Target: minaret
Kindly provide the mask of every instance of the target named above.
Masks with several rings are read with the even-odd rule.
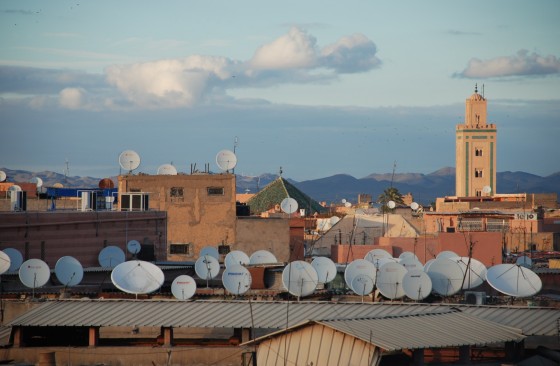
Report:
[[[466,101],[465,123],[456,126],[456,196],[460,197],[492,195],[496,193],[496,153],[497,131],[495,124],[487,124],[487,101],[483,95],[478,94],[478,89],[475,84],[475,92]],[[484,187],[491,188],[488,192]]]

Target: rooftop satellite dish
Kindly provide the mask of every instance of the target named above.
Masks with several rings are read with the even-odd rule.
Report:
[[[113,268],[125,261],[125,254],[123,250],[116,246],[107,246],[99,253],[98,257],[98,261],[101,267],[109,268]]]
[[[110,189],[114,188],[114,182],[109,178],[104,178],[99,181],[98,186],[101,189]]]
[[[9,256],[5,253],[6,252],[0,251],[0,275],[6,272],[10,269],[11,264],[11,260]]]
[[[403,265],[407,270],[414,270],[416,269],[423,270],[423,266],[424,267],[420,261],[414,257],[405,257],[401,259],[399,259],[399,264]]]
[[[346,199],[342,199],[341,202],[343,204],[344,204],[348,201]]]
[[[29,259],[22,264],[19,269],[19,277],[21,282],[27,287],[35,289],[42,286],[46,284],[50,277],[50,270],[47,264],[43,261],[39,259]]]
[[[353,279],[350,287],[352,291],[358,295],[363,296],[370,294],[373,290],[374,286],[374,281],[371,276],[364,274],[357,274]]]
[[[252,281],[251,275],[247,268],[240,265],[234,265],[229,267],[228,267],[223,271],[222,278],[222,282],[226,290],[232,294],[237,295],[241,295],[245,293],[250,289]]]
[[[229,150],[221,150],[216,156],[216,162],[219,168],[224,171],[228,171],[234,169],[237,163],[237,158],[235,154],[231,151]]]
[[[431,264],[435,261],[435,258],[431,258],[433,259],[429,259],[424,265],[424,269],[423,267],[424,272],[426,272],[427,273]]]
[[[350,208],[352,205],[352,203],[347,201],[344,205],[346,208]]]
[[[317,273],[318,277],[318,283],[328,283],[334,280],[337,273],[336,266],[330,258],[326,257],[316,257],[312,260],[311,265]]]
[[[2,250],[10,259],[10,264],[9,268],[6,272],[13,272],[18,271],[23,262],[23,257],[21,253],[21,252],[14,248],[7,248]]]
[[[195,294],[197,286],[195,280],[191,277],[187,275],[181,275],[176,277],[172,283],[171,287],[171,291],[174,297],[180,300],[186,300],[191,298]]]
[[[10,192],[17,192],[22,191],[22,188],[18,185],[13,185],[8,188],[9,193]]]
[[[392,258],[392,255],[387,251],[383,249],[377,248],[376,249],[370,250],[366,255],[364,259],[369,261],[375,264],[376,260],[378,259],[385,258]]]
[[[129,172],[129,173],[138,168],[140,164],[140,157],[135,151],[131,150],[126,150],[121,153],[119,157],[119,163],[122,169]]]
[[[268,264],[273,264],[278,263],[278,262],[275,256],[270,252],[266,250],[258,250],[251,255],[250,258],[249,264],[251,265]]]
[[[4,182],[6,180],[7,176],[5,172],[4,171],[0,171],[0,182]]]
[[[331,226],[333,226],[340,221],[340,218],[337,216],[332,216],[331,218],[330,216],[329,222]]]
[[[410,206],[412,210],[417,210],[419,208],[419,204],[416,202],[412,202]]]
[[[496,290],[507,295],[517,297],[529,297],[538,293],[542,287],[542,282],[539,276],[531,270],[522,266],[515,264],[499,264],[488,269],[486,278],[488,283]]]
[[[443,251],[437,254],[436,258],[438,259],[441,258],[447,258],[447,259],[460,257],[458,254],[452,251],[446,250],[447,251]]]
[[[139,253],[141,249],[141,245],[139,241],[132,239],[134,240],[130,240],[127,244],[127,250],[130,254],[135,255]]]
[[[111,279],[114,285],[123,292],[134,294],[145,294],[153,292],[159,289],[164,282],[164,275],[161,269],[152,263],[139,260],[133,260],[121,263],[112,270]]]
[[[220,268],[219,263],[217,259],[209,255],[204,255],[206,256],[199,257],[195,263],[195,271],[197,275],[200,279],[204,279],[208,281],[214,278],[218,275]]]
[[[347,265],[345,270],[344,275],[345,282],[350,289],[352,289],[352,282],[356,276],[361,274],[366,275],[372,278],[372,279],[375,284],[377,270],[374,264],[364,259],[356,259]]]
[[[78,285],[82,281],[83,275],[83,268],[80,262],[75,258],[71,256],[62,256],[57,262],[55,266],[55,273],[57,278],[60,283],[67,287],[72,286]]]
[[[34,183],[36,185],[37,189],[41,188],[43,184],[43,180],[41,178],[37,177],[34,177],[30,179],[30,183]]]
[[[164,165],[160,165],[157,170],[157,175],[176,175],[178,174],[177,170],[173,165],[169,164],[162,164]]]
[[[399,263],[399,260],[395,258],[391,257],[392,258],[380,258],[374,259],[372,263],[373,263],[376,269],[377,269],[381,268],[384,264],[389,263]]]
[[[516,263],[516,264],[527,268],[531,268],[532,264],[532,260],[530,257],[526,256],[521,256],[517,258]]]
[[[394,209],[396,207],[396,203],[393,201],[391,200],[387,202],[387,207],[390,209]]]
[[[407,269],[399,263],[389,262],[380,267],[377,276],[376,285],[382,295],[392,300],[402,298],[405,294],[402,285],[404,276],[407,272]]]
[[[402,285],[403,290],[406,296],[413,300],[419,301],[424,299],[430,295],[432,288],[432,283],[430,277],[424,271],[420,270],[411,270],[406,273],[403,278]]]
[[[453,260],[459,264],[464,274],[463,289],[471,289],[480,286],[484,281],[486,277],[487,268],[483,263],[473,258],[466,257],[457,257],[453,258],[448,258]]]
[[[489,186],[487,185],[483,187],[482,192],[485,194],[489,194],[492,190],[493,189]]]
[[[225,256],[224,263],[226,268],[230,267],[234,265],[239,265],[244,266],[249,264],[250,260],[248,255],[242,251],[239,250],[235,250],[230,252]]]
[[[411,258],[418,260],[418,258],[415,253],[409,251],[405,251],[400,254],[398,258],[399,260],[399,261],[404,259]]]
[[[427,273],[432,281],[432,287],[434,291],[443,296],[449,296],[454,294],[461,290],[463,279],[463,272],[459,264],[450,259],[444,258],[440,258],[434,260],[430,265]]]
[[[282,275],[282,282],[285,289],[291,294],[298,297],[307,296],[314,292],[318,283],[318,275],[314,268],[308,263],[304,261],[295,261],[288,264],[284,269]]]
[[[212,246],[206,246],[202,248],[199,254],[199,257],[210,256],[214,258],[219,262],[220,256],[219,252],[217,248]]]
[[[63,184],[62,184],[58,182],[53,184],[53,188],[62,188],[64,187]]]
[[[282,199],[280,206],[282,211],[288,214],[291,214],[295,212],[298,208],[298,204],[296,200],[290,197],[289,197]]]
[[[355,215],[364,215],[365,213],[366,212],[362,209],[358,209],[355,211]]]

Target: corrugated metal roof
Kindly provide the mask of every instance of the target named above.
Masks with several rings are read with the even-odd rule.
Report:
[[[81,300],[69,299],[63,300],[48,301],[13,320],[9,325],[16,326],[154,326],[228,328],[258,328],[281,329],[309,320],[330,320],[359,319],[389,316],[397,316],[445,312],[452,308],[456,308],[467,314],[507,326],[522,329],[524,335],[534,335],[557,336],[556,319],[560,319],[560,309],[529,307],[481,306],[450,304],[360,303],[292,302],[205,301],[151,300],[91,300],[87,299]]]

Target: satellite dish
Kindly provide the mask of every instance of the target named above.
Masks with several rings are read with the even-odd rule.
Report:
[[[126,150],[121,153],[119,157],[119,163],[122,169],[129,172],[129,173],[138,168],[140,164],[140,157],[135,151],[131,150]]]
[[[5,172],[4,171],[0,171],[0,182],[4,182],[6,180],[7,176]]]
[[[419,208],[419,204],[415,202],[412,202],[410,206],[412,210],[417,210]]]
[[[517,258],[516,263],[516,264],[527,268],[531,268],[532,264],[532,260],[530,257],[526,256],[521,256]]]
[[[98,261],[101,267],[109,268],[113,268],[125,261],[125,254],[123,250],[116,246],[107,246],[99,253],[98,257]]]
[[[9,268],[7,272],[13,272],[18,271],[23,262],[23,257],[21,253],[21,252],[14,248],[8,248],[1,250],[6,254],[7,254],[10,260],[10,264]]]
[[[221,150],[216,156],[216,162],[219,168],[224,171],[228,171],[234,169],[237,163],[237,158],[235,154],[231,151],[229,150]]]
[[[484,281],[486,277],[487,268],[483,263],[473,258],[466,257],[457,257],[453,258],[448,258],[453,260],[459,264],[464,274],[463,289],[471,289],[480,286]]]
[[[212,256],[208,255],[204,255],[206,256],[199,257],[195,263],[195,271],[198,277],[201,279],[209,280],[214,278],[219,274],[220,266],[218,260]]]
[[[455,294],[462,288],[463,276],[463,271],[459,265],[459,264],[450,259],[444,258],[438,258],[431,263],[427,272],[432,282],[432,287],[434,291],[443,296],[449,296]]]
[[[46,284],[50,277],[50,270],[47,264],[43,261],[39,259],[29,259],[22,264],[19,269],[19,276],[20,280],[26,287],[33,288],[37,288],[42,286]]]
[[[375,263],[377,259],[386,258],[392,258],[392,255],[387,251],[383,249],[377,248],[372,250],[367,253],[364,259],[369,261],[375,264]]]
[[[542,282],[539,276],[531,270],[522,266],[515,264],[499,264],[488,269],[486,280],[496,290],[507,295],[517,297],[529,297],[538,293],[542,287]]]
[[[171,291],[174,297],[180,300],[186,300],[191,298],[195,294],[197,286],[195,280],[191,277],[187,275],[181,275],[176,277],[172,283],[171,287]]]
[[[334,280],[337,273],[336,266],[330,258],[326,257],[316,257],[312,260],[311,265],[317,273],[318,277],[318,283],[328,283]]]
[[[10,269],[11,264],[11,260],[9,256],[5,253],[6,252],[0,251],[0,275],[6,272]]]
[[[431,264],[435,261],[435,258],[433,258],[429,260],[424,264],[423,270],[427,273]]]
[[[387,207],[390,209],[394,209],[396,207],[396,203],[393,201],[391,200],[387,202]]]
[[[400,260],[398,261],[403,260],[408,258],[412,258],[418,260],[418,258],[415,253],[409,251],[405,251],[400,254],[398,258]]]
[[[314,292],[318,283],[318,275],[312,265],[304,261],[295,261],[288,264],[284,269],[282,275],[282,282],[285,289],[291,294],[298,297],[307,296]]]
[[[53,188],[62,188],[64,187],[63,184],[62,184],[58,182],[53,184]]]
[[[13,185],[8,188],[9,193],[10,192],[17,192],[22,191],[22,188],[18,185]]]
[[[404,292],[406,296],[413,300],[419,301],[424,299],[430,295],[432,288],[432,283],[430,278],[428,274],[421,270],[411,270],[406,273],[403,278],[402,283],[402,287]]]
[[[364,259],[356,259],[347,265],[345,270],[344,275],[345,282],[350,289],[352,289],[352,282],[356,276],[361,274],[366,275],[372,278],[374,283],[376,279],[376,274],[377,270],[374,264]]]
[[[34,183],[36,185],[37,189],[41,188],[43,184],[43,180],[41,178],[37,177],[34,177],[30,179],[30,183]]]
[[[178,175],[177,170],[173,165],[169,164],[162,164],[164,165],[160,165],[157,170],[157,175]]]
[[[350,208],[352,205],[352,203],[347,201],[344,205],[346,208]]]
[[[374,281],[371,276],[364,274],[359,274],[353,278],[352,282],[350,287],[352,291],[358,295],[363,296],[370,294],[373,290],[374,286]]]
[[[378,269],[376,285],[379,291],[383,296],[392,300],[402,298],[405,294],[402,285],[404,276],[408,271],[404,266],[398,263],[391,262],[385,264]]]
[[[290,197],[289,197],[282,199],[280,206],[282,211],[288,214],[291,214],[295,212],[298,208],[298,204],[296,200]]]
[[[342,199],[341,202],[343,204],[344,204],[348,201],[346,199]]]
[[[333,226],[340,221],[340,218],[337,216],[332,216],[331,218],[330,216],[329,222],[331,226]]]
[[[134,294],[145,294],[153,292],[159,289],[164,284],[164,275],[161,269],[152,263],[139,260],[130,260],[132,261],[123,262],[118,265],[112,270],[111,279],[114,285],[123,292]]]
[[[130,254],[135,255],[139,253],[141,249],[141,245],[139,241],[132,239],[134,240],[130,240],[127,244],[127,250]]]
[[[210,246],[206,246],[202,248],[199,254],[199,257],[210,256],[214,258],[219,262],[220,256],[218,249],[215,247]]]
[[[489,186],[487,185],[483,187],[482,192],[485,194],[489,194],[492,190],[493,189]]]
[[[104,178],[99,181],[98,186],[101,189],[110,189],[114,188],[114,182],[109,178]]]
[[[225,256],[224,263],[226,268],[230,267],[234,265],[239,265],[244,266],[249,264],[250,260],[248,255],[242,251],[239,250],[235,250],[230,252]]]
[[[420,261],[414,257],[413,257],[408,256],[403,258],[399,259],[399,264],[403,265],[407,270],[413,270],[418,269],[423,270],[423,266],[424,267]]]
[[[399,260],[391,257],[392,258],[382,258],[374,259],[372,263],[373,263],[376,269],[378,269],[382,266],[387,263],[399,263]]]
[[[273,264],[278,263],[278,262],[275,256],[270,252],[266,250],[258,250],[251,255],[250,258],[249,264],[251,265],[268,264]]]
[[[75,258],[71,256],[62,256],[57,262],[55,266],[55,273],[57,278],[59,282],[65,286],[73,286],[77,285],[82,281],[83,275],[83,268],[80,262]]]
[[[447,259],[460,257],[458,254],[452,251],[443,251],[439,253],[438,253],[436,257],[437,259],[442,258],[447,258]]]
[[[226,290],[232,294],[236,295],[240,295],[246,293],[250,289],[252,281],[251,275],[247,268],[240,265],[233,265],[224,269],[222,276],[222,282]]]

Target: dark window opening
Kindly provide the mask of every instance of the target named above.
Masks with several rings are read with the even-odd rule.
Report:
[[[208,195],[224,195],[224,188],[222,187],[208,187],[207,190]]]

